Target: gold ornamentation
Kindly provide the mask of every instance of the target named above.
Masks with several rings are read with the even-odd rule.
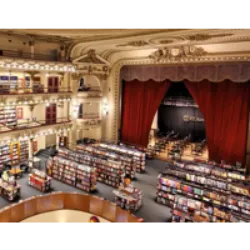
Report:
[[[123,47],[127,46],[138,47],[142,47],[148,45],[149,43],[143,40],[140,40],[136,41],[131,41],[125,44],[118,44],[117,47]]]
[[[174,40],[167,39],[165,40],[160,40],[159,43],[162,44],[170,44],[174,42]]]
[[[94,49],[90,49],[84,57],[77,62],[80,63],[84,63],[99,64],[104,64],[104,62],[98,58]]]
[[[101,120],[100,119],[96,120],[94,119],[90,119],[92,120],[87,120],[82,123],[84,126],[99,126],[101,124]]]
[[[230,36],[234,35],[232,33],[229,33],[225,34],[216,34],[212,35],[206,34],[198,34],[187,36],[187,39],[191,41],[203,41],[215,38],[217,38]]]
[[[149,56],[149,58],[154,60],[155,62],[164,61],[162,60],[178,61],[182,59],[189,58],[195,58],[207,55],[207,53],[202,47],[190,46],[180,46],[182,47],[174,48],[166,48],[160,49],[156,51]]]

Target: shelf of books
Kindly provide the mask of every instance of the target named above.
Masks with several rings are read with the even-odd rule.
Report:
[[[96,190],[96,170],[94,167],[90,167],[82,164],[80,164],[75,161],[69,160],[64,158],[60,156],[55,156],[47,161],[46,169],[48,174],[49,175],[53,177],[53,178],[63,182],[76,187],[87,192],[91,192],[95,190]]]
[[[143,197],[141,190],[130,184],[129,186],[123,187],[125,186],[120,186],[118,190],[114,190],[113,192],[115,196],[115,201],[117,205],[124,209],[132,211],[136,211],[141,207],[142,203],[142,195]]]
[[[97,180],[101,182],[114,187],[118,187],[122,181],[124,177],[124,167],[121,163],[120,161],[111,160],[105,156],[98,156],[92,155],[86,152],[81,151],[77,151],[75,152],[67,149],[63,149],[61,147],[58,151],[58,156],[71,160],[72,160],[81,164],[85,164],[89,166],[94,167],[96,168]]]
[[[0,172],[2,172],[4,170],[5,164],[10,162],[11,158],[10,160],[10,149],[9,145],[3,145],[1,146],[0,147]]]
[[[18,142],[13,142],[11,143],[10,144],[10,151],[11,165],[15,165],[19,163],[20,161],[20,143]]]
[[[48,176],[45,172],[35,169],[33,169],[31,174],[29,174],[28,184],[33,187],[43,192],[46,192],[50,190],[51,186],[51,180],[52,178]]]
[[[169,164],[163,172],[158,178],[159,180],[157,195],[157,202],[167,205],[172,207],[173,220],[174,222],[187,221],[221,222],[250,221],[250,182],[244,174],[244,171],[234,166],[223,164],[188,162],[178,161],[174,161],[173,164]]]
[[[22,140],[24,141],[20,141],[20,151],[19,156],[20,162],[23,162],[29,159],[29,141],[27,140]]]
[[[135,165],[137,173],[138,172],[143,172],[145,171],[146,159],[146,155],[145,153],[135,149],[132,149],[128,147],[114,144],[100,143],[99,146],[104,149],[108,149],[113,151],[114,152],[129,156],[130,157],[132,157],[133,164]]]
[[[125,174],[126,174],[130,175],[131,179],[135,179],[136,175],[136,166],[135,166],[131,157],[117,153],[114,153],[113,151],[106,149],[104,149],[98,146],[93,144],[94,145],[78,145],[76,150],[84,152],[89,153],[97,157],[102,156],[104,156],[111,160],[118,161],[124,166]]]
[[[13,176],[9,176],[9,175],[6,170],[2,175],[0,181],[0,195],[7,199],[8,201],[12,201],[20,197],[20,190],[21,186],[20,185],[16,183],[15,179]]]
[[[16,108],[14,107],[1,107],[0,110],[0,124],[7,126],[15,126],[17,123],[16,112]]]

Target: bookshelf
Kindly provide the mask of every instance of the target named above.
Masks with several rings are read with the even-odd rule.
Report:
[[[5,166],[5,162],[6,163],[10,162],[11,158],[10,160],[10,149],[9,145],[4,145],[0,146],[0,172],[3,172]]]
[[[117,153],[117,152],[121,154],[126,155],[132,158],[133,163],[136,168],[136,171],[140,173],[141,172],[145,171],[146,159],[146,155],[145,153],[135,149],[132,149],[128,147],[114,144],[100,143],[99,146],[104,149],[107,149],[112,150],[112,151]]]
[[[117,205],[124,209],[132,211],[136,211],[141,207],[142,203],[142,198],[143,196],[141,190],[140,190],[131,184],[129,186],[123,187],[125,186],[120,186],[118,190],[114,190],[113,193],[115,196],[115,201]]]
[[[46,168],[48,175],[52,176],[55,179],[61,181],[70,185],[78,188],[87,192],[90,192],[96,190],[96,170],[94,167],[90,167],[82,164],[80,164],[74,161],[66,159],[60,156],[55,156],[47,161]]]
[[[8,177],[10,176],[6,173],[8,172],[4,172],[4,174],[2,174],[2,178],[0,180],[0,195],[5,198],[9,201],[13,201],[19,197],[20,197],[20,191],[21,187],[20,185],[16,183],[15,179],[12,177]]]
[[[19,142],[12,142],[8,145],[4,145],[0,146],[0,172],[4,171],[5,163],[8,163],[12,165],[16,165],[21,162],[23,162],[29,159],[29,144],[28,140],[23,140]]]
[[[10,151],[11,165],[15,165],[19,163],[20,161],[20,143],[18,142],[11,142],[10,145]]]
[[[16,110],[16,108],[14,107],[0,107],[0,124],[7,126],[13,126],[17,125]]]
[[[173,221],[175,222],[186,221],[192,221],[196,222],[200,221],[209,222],[221,222],[246,221],[250,221],[250,183],[243,170],[231,165],[222,164],[218,164],[210,162],[204,163],[192,162],[174,161],[173,164],[169,164],[158,178],[159,182],[157,189],[157,202],[172,207]]]
[[[28,160],[29,158],[29,144],[28,140],[22,140],[24,141],[20,141],[20,154],[19,152],[20,156],[20,162],[23,162]]]
[[[43,192],[49,191],[51,187],[51,177],[50,177],[44,172],[40,171],[36,169],[33,169],[31,174],[29,174],[28,184],[33,187]]]
[[[136,166],[135,166],[131,157],[125,156],[127,155],[120,154],[111,150],[102,148],[97,145],[86,145],[82,144],[77,146],[77,150],[92,154],[93,155],[97,157],[102,156],[104,156],[111,160],[118,161],[124,166],[125,174],[126,174],[130,175],[131,179],[135,179],[136,175]]]
[[[78,151],[74,152],[67,149],[61,149],[61,147],[58,151],[58,156],[71,160],[72,160],[81,164],[85,164],[91,167],[97,168],[96,169],[97,181],[101,182],[108,185],[115,187],[119,187],[120,183],[123,181],[124,175],[124,168],[119,161],[111,160],[104,156],[98,156],[98,157],[82,151]]]

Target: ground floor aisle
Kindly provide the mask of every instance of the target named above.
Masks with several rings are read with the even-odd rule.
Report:
[[[143,204],[141,208],[135,213],[133,213],[139,217],[141,217],[147,222],[168,222],[171,218],[170,210],[168,207],[159,204],[155,202],[156,195],[157,181],[157,177],[166,164],[166,162],[154,159],[147,161],[146,173],[142,174],[137,174],[137,180],[133,181],[133,184],[137,187],[142,190],[143,194]],[[33,188],[28,185],[28,175],[24,175],[24,176],[16,181],[21,185],[21,199],[25,199],[31,196],[43,194],[43,193]],[[114,188],[104,184],[98,182],[97,187],[97,191],[94,195],[99,196],[111,201],[114,201],[114,196],[112,192]],[[63,183],[53,179],[51,192],[55,191],[74,192],[85,193],[85,192]],[[0,197],[0,208],[9,205],[9,202],[4,199],[5,198]]]

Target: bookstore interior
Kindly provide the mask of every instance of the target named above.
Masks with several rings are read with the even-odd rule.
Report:
[[[250,222],[250,52],[245,49],[250,46],[250,30],[157,30],[123,30],[122,40],[120,30],[90,30],[87,36],[80,30],[67,34],[67,30],[54,30],[54,37],[46,30],[0,30],[0,222],[187,222]]]

